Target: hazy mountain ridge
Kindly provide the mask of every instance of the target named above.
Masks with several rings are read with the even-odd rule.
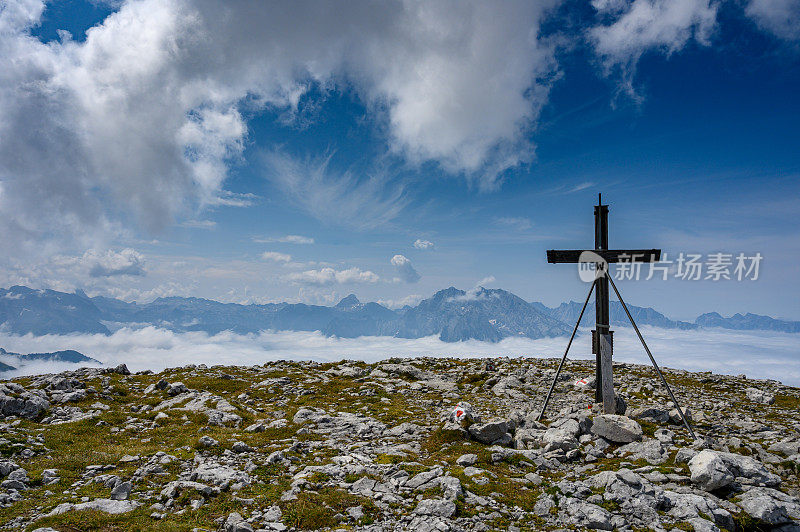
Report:
[[[663,328],[688,330],[698,328],[699,324],[672,320],[652,308],[639,307],[627,305],[637,325],[650,325]],[[554,318],[574,325],[580,313],[582,303],[571,301],[549,310]],[[631,327],[630,322],[621,304],[617,301],[610,301],[611,327]],[[595,322],[595,303],[589,302],[580,325],[587,327],[593,326]]]
[[[505,290],[480,288],[473,291],[465,291],[452,287],[440,291],[416,305],[393,310],[374,302],[362,303],[352,293],[333,306],[311,305],[300,303],[238,304],[193,297],[165,297],[143,304],[99,296],[91,298],[81,291],[71,294],[50,290],[37,290],[21,286],[0,290],[0,329],[13,334],[30,334],[110,333],[113,329],[133,324],[154,326],[178,332],[199,331],[214,334],[227,330],[240,334],[255,333],[263,330],[286,331],[319,331],[328,336],[351,338],[362,336],[389,336],[401,338],[419,338],[435,335],[447,343],[472,339],[494,342],[513,336],[533,339],[569,334],[582,305],[573,301],[551,308],[537,302],[529,302]],[[800,322],[789,322],[752,314],[724,318],[716,313],[703,314],[694,323],[672,320],[652,308],[628,306],[638,324],[664,328],[693,329],[700,327],[722,327],[730,329],[800,332]],[[612,326],[630,326],[620,303],[611,301]],[[582,322],[585,327],[594,323],[594,304],[590,302]]]
[[[793,333],[800,333],[800,321],[791,321],[781,320],[766,316],[749,313],[744,314],[737,313],[727,319],[716,312],[701,314],[694,323],[704,327],[719,327],[727,329],[740,330],[766,330]]]
[[[0,348],[0,373],[13,370],[18,369],[32,363],[41,362],[65,362],[77,364],[86,363],[101,365],[99,361],[74,350],[65,350],[50,352],[22,354],[13,352],[6,351],[4,348]]]

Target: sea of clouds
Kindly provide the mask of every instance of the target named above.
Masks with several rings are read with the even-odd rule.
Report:
[[[243,335],[228,332],[212,335],[201,332],[178,333],[153,327],[136,328],[124,328],[109,336],[99,334],[26,336],[0,334],[0,346],[9,351],[23,353],[74,349],[109,366],[125,363],[133,371],[150,369],[155,371],[189,364],[224,365],[251,365],[279,359],[326,361],[352,359],[372,362],[392,357],[459,357],[463,358],[509,356],[514,357],[562,357],[567,341],[565,337],[537,339],[509,338],[495,344],[473,340],[454,343],[443,342],[434,336],[416,339],[402,339],[387,337],[363,337],[351,339],[328,337],[316,332],[265,332]],[[644,327],[642,332],[658,363],[664,367],[775,379],[789,385],[800,386],[800,334],[759,331],[734,331],[719,329],[683,331]],[[650,364],[632,328],[618,328],[614,336],[616,361]],[[72,363],[37,363],[3,374],[5,378],[22,375],[56,372],[76,368]],[[588,329],[580,332],[570,351],[570,358],[591,358]]]

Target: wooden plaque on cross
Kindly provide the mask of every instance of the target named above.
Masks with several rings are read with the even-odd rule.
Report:
[[[615,413],[616,403],[614,396],[612,375],[613,333],[610,328],[609,283],[606,275],[598,275],[595,281],[596,285],[596,325],[592,333],[592,351],[596,356],[595,379],[595,401],[603,403],[604,413]],[[608,249],[608,205],[603,205],[601,195],[598,195],[598,204],[594,208],[595,232],[595,249],[573,250],[547,250],[547,259],[549,263],[582,263],[581,255],[587,252],[592,252],[606,263],[595,264],[595,268],[601,268],[607,272],[608,263],[629,262],[655,262],[660,260],[661,249]]]

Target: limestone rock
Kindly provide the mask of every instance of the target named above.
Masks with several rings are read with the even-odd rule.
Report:
[[[510,443],[510,436],[508,433],[514,429],[513,421],[505,420],[495,421],[482,424],[474,424],[469,427],[468,431],[471,437],[477,441],[489,445],[506,440]]]
[[[633,419],[623,416],[611,414],[605,414],[600,416],[596,416],[593,420],[591,431],[594,434],[612,442],[619,443],[628,443],[641,440],[643,435],[642,427]]]
[[[738,505],[751,516],[773,526],[790,523],[794,520],[800,520],[800,501],[774,489],[759,487],[749,490],[739,497]]]
[[[423,499],[414,510],[413,513],[419,515],[425,515],[439,517],[450,517],[455,513],[456,509],[455,503],[451,501],[443,499]]]
[[[475,464],[477,460],[477,455],[473,454],[464,454],[456,459],[456,464],[462,466],[462,467],[471,466]]]
[[[97,499],[87,502],[75,504],[71,503],[63,503],[57,506],[51,512],[47,514],[48,517],[62,514],[70,511],[91,510],[95,510],[110,514],[120,514],[129,512],[139,507],[141,503],[134,501],[120,501],[109,499]]]
[[[119,501],[127,500],[129,496],[132,489],[132,484],[128,481],[118,483],[113,489],[111,493],[111,499]]]
[[[705,490],[710,491],[718,489],[727,486],[733,482],[735,478],[719,455],[712,451],[705,450],[695,455],[688,463],[691,473],[691,480]]]
[[[747,388],[744,390],[748,399],[756,403],[770,405],[774,403],[775,399],[774,395],[759,389],[755,388]]]
[[[188,392],[188,387],[184,383],[180,382],[176,382],[169,385],[167,392],[169,396],[176,396]]]

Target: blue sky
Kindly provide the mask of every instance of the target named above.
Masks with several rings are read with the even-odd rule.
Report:
[[[611,247],[659,247],[673,257],[680,253],[762,253],[758,281],[620,281],[630,303],[654,307],[675,318],[690,319],[703,312],[755,312],[799,320],[797,268],[799,231],[800,1],[753,1],[658,0],[476,4],[349,3],[345,9],[314,2],[268,7],[147,0],[110,6],[96,3],[10,4],[0,14],[0,203],[5,248],[18,250],[0,263],[0,281],[145,300],[162,295],[193,295],[237,302],[296,301],[328,304],[349,293],[395,306],[414,302],[446,286],[505,288],[527,299],[553,305],[585,295],[574,267],[546,264],[546,248],[581,248],[592,244],[592,207],[600,191],[610,205]]]

